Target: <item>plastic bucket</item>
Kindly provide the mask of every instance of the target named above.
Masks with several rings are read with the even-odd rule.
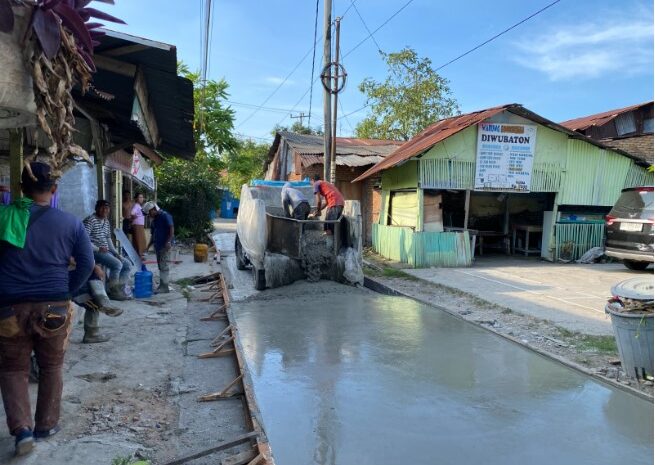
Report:
[[[198,263],[206,262],[208,258],[208,245],[204,244],[196,244],[194,248],[194,261]]]
[[[652,378],[654,369],[653,348],[654,341],[653,336],[653,314],[636,314],[617,312],[608,304],[605,308],[606,312],[610,314],[615,338],[623,368],[627,376],[636,379]]]

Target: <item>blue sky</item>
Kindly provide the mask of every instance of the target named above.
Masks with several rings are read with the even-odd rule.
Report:
[[[439,71],[448,81],[463,113],[507,103],[520,103],[550,120],[561,121],[653,99],[653,6],[650,0],[562,0],[558,4],[487,45]],[[315,0],[214,0],[215,16],[211,49],[209,78],[226,78],[230,86],[230,101],[260,106],[310,49],[313,44]],[[456,2],[439,0],[415,0],[374,36],[383,51],[392,53],[410,45],[420,55],[431,59],[435,67],[441,65],[550,3],[550,0],[461,0]],[[132,34],[177,45],[178,57],[194,69],[200,68],[200,0],[116,0],[115,6],[96,4],[100,8],[125,20],[129,25],[113,28]],[[367,76],[383,81],[387,72],[373,41],[369,40],[344,59],[349,79],[341,98],[340,114],[348,113],[361,107],[365,101],[357,86]],[[310,86],[311,54],[267,103],[267,107],[309,112],[309,93],[295,106]],[[254,110],[235,103],[237,132],[246,136],[270,139],[270,131],[277,124],[292,125],[287,113],[262,110],[246,121]],[[357,0],[356,5],[370,30],[374,30],[402,6],[407,0]],[[347,53],[368,33],[352,7],[342,21],[342,53]],[[321,83],[315,83],[311,126],[320,125],[322,117]],[[348,136],[358,121],[367,114],[363,111],[339,120],[339,135]],[[352,0],[334,0],[334,12],[339,15],[348,8]],[[317,45],[317,73],[321,67],[322,45]],[[319,10],[319,36],[322,30],[322,0]]]

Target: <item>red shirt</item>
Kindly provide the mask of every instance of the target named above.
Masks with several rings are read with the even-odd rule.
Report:
[[[344,199],[342,195],[336,187],[332,184],[328,182],[324,181],[316,181],[314,184],[314,192],[315,194],[319,193],[326,199],[327,207],[344,206]]]

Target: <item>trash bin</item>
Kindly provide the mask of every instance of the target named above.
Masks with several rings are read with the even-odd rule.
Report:
[[[611,317],[613,330],[621,361],[626,376],[639,380],[653,379],[654,364],[653,353],[654,342],[653,333],[653,281],[651,275],[647,278],[633,278],[622,282],[612,287],[612,293],[615,297],[606,305],[605,310]]]

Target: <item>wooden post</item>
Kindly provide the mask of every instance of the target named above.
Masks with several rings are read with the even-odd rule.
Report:
[[[418,188],[417,191],[418,213],[416,228],[416,232],[420,232],[424,231],[424,191],[422,188]]]
[[[105,199],[104,171],[103,172],[104,162],[104,149],[101,136],[101,129],[99,124],[93,120],[90,119],[93,143],[95,150],[95,159],[97,178],[97,199]]]
[[[324,154],[323,158],[324,164],[323,179],[327,181],[330,179],[331,171],[331,149],[332,141],[331,94],[327,89],[324,89],[323,101],[324,119]],[[324,0],[324,42],[323,63],[324,67],[331,63],[331,26],[332,0]]]
[[[510,205],[509,207],[510,199],[510,195],[506,193],[505,204],[504,229],[503,233],[505,235],[503,239],[504,243],[505,251],[506,255],[511,255],[511,249],[509,240],[510,218]]]
[[[10,147],[9,147],[10,176],[10,189],[12,201],[22,197],[21,182],[21,177],[23,165],[23,144],[24,132],[23,128],[9,129]]]
[[[338,103],[339,81],[339,53],[340,23],[340,19],[338,16],[335,21],[336,42],[335,47],[335,58],[333,91],[334,92],[333,99],[334,102],[331,115],[332,119],[332,137],[330,159],[330,182],[336,185],[336,174],[337,164],[336,160],[337,142],[337,117]]]
[[[466,229],[464,230],[468,229],[469,219],[470,201],[471,191],[467,189],[466,191],[465,204],[465,215],[463,228]]]

